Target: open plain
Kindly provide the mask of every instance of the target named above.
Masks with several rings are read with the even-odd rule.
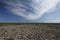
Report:
[[[4,24],[6,23],[2,24],[4,23],[0,24],[0,40],[60,40],[60,24],[56,23],[58,24],[52,23],[54,24],[50,23],[19,23],[21,24],[17,23],[15,24],[11,23],[11,24],[8,23]]]

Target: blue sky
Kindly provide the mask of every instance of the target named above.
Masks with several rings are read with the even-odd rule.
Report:
[[[28,22],[38,23],[43,22],[49,22],[47,23],[52,22],[60,22],[60,6],[59,2],[53,10],[52,8],[52,11],[44,13],[40,18],[32,20],[29,20],[32,18],[28,19],[27,19],[21,16],[17,15],[16,15],[12,12],[6,8],[5,9],[6,5],[7,4],[0,2],[0,22],[23,22],[21,23]],[[9,6],[8,5],[8,7],[9,7]]]

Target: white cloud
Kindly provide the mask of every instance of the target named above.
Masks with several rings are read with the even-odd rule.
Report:
[[[30,10],[32,10],[32,9],[21,4],[23,2],[17,1],[19,3],[16,3],[16,0],[14,1],[6,0],[8,1],[5,0],[4,3],[10,5],[10,7],[8,6],[5,7],[7,8],[11,11],[16,15],[21,16],[27,19],[32,20],[38,19],[46,12],[50,11],[50,9],[54,8],[56,6],[56,2],[58,1],[54,0],[32,0],[32,4],[31,2],[30,5],[34,10],[34,13],[30,12],[29,12],[25,9],[20,8],[23,7],[24,7]]]

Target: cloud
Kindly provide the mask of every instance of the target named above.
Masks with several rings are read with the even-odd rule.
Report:
[[[31,0],[31,3],[30,1],[26,1],[22,0],[24,1],[20,0],[21,1],[17,0],[11,0],[13,1],[9,0],[3,0],[2,2],[10,6],[6,6],[6,7],[9,11],[13,12],[14,16],[15,15],[21,16],[29,20],[35,20],[41,18],[42,15],[49,11],[50,11],[50,9],[54,8],[56,6],[56,2],[58,1],[54,0]]]

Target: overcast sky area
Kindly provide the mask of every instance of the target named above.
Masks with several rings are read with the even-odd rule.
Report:
[[[56,23],[54,22],[58,23],[59,22],[60,24],[60,0],[0,0],[0,22],[22,22],[22,23],[26,22],[39,23],[44,22],[42,23],[46,22],[50,23],[50,22],[54,23],[52,22]]]

